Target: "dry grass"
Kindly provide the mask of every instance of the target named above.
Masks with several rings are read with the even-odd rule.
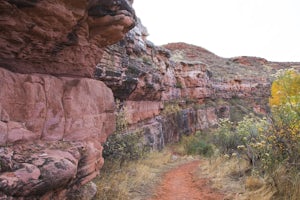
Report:
[[[287,200],[299,200],[300,196],[300,172],[296,170],[295,171],[291,171],[286,168],[287,167],[281,166],[274,171],[274,172],[271,176],[274,185],[277,189],[277,191],[276,195],[274,199]]]
[[[283,166],[278,167],[277,170],[263,178],[250,172],[252,167],[244,160],[236,157],[232,158],[220,157],[216,158],[204,161],[199,171],[199,177],[207,177],[212,181],[213,187],[227,193],[226,199],[243,200],[299,200],[300,194],[300,175],[299,171],[292,172]]]
[[[204,175],[212,179],[213,185],[213,187],[217,188],[217,189],[230,192],[234,192],[238,190],[243,190],[245,189],[240,187],[243,186],[242,182],[243,182],[242,178],[245,174],[249,168],[249,167],[246,161],[237,159],[238,158],[231,158],[231,159],[224,157],[218,157],[207,160],[204,161],[202,166],[201,167],[201,174],[199,175]]]
[[[240,200],[269,200],[274,199],[274,195],[276,191],[272,185],[268,185],[270,184],[264,180],[263,180],[264,182],[262,186],[258,189],[254,190],[248,190],[243,194],[241,194],[239,198],[236,199]]]
[[[182,159],[177,160],[173,158],[171,153],[169,150],[165,150],[162,152],[152,152],[143,159],[136,161],[126,163],[120,168],[119,163],[115,162],[106,162],[104,166],[101,170],[100,176],[95,180],[98,190],[96,196],[93,200],[123,200],[146,199],[152,195],[151,191],[152,192],[155,186],[160,180],[160,175],[167,170],[180,163]]]
[[[186,151],[186,150],[183,144],[181,143],[176,144],[171,146],[173,152],[174,152],[179,155],[185,155]]]
[[[300,195],[300,173],[288,171],[285,167],[281,166],[274,173],[262,178],[256,175],[251,172],[251,167],[247,161],[236,157],[229,158],[224,156],[207,159],[203,159],[199,168],[199,172],[195,178],[206,178],[210,179],[213,187],[227,194],[225,199],[230,200],[298,200]],[[162,152],[152,152],[144,159],[127,163],[120,167],[119,163],[113,162],[106,162],[99,177],[95,181],[97,185],[98,192],[94,200],[139,200],[148,199],[152,194],[156,186],[161,180],[160,178],[163,173],[180,164],[191,161],[194,157],[180,156],[174,156],[171,152],[179,153],[182,147],[179,145],[171,147],[172,151],[167,149]]]
[[[261,188],[262,188],[262,187],[264,184],[264,182],[262,178],[257,176],[248,176],[250,177],[246,177],[245,180],[245,188],[251,191],[257,190]]]
[[[251,176],[251,166],[244,160],[236,157],[232,158],[221,157],[217,157],[217,158],[206,160],[203,163],[200,170],[199,176],[202,177],[204,176],[210,179],[214,188],[224,191],[227,195],[225,199],[236,200],[270,200],[274,195],[276,191],[272,185],[265,179],[255,176]]]

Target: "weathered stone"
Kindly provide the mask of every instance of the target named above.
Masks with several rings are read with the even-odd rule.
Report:
[[[8,152],[13,152],[13,154],[9,154],[1,158],[1,163],[5,166],[9,166],[9,170],[4,170],[0,175],[0,192],[8,196],[22,197],[23,196],[41,196],[47,192],[53,190],[58,189],[67,185],[74,179],[76,175],[78,162],[80,157],[76,157],[68,152],[72,148],[69,144],[65,144],[65,146],[56,144],[44,143],[39,142],[35,144],[17,145],[10,147],[1,148],[1,151]],[[59,148],[62,150],[52,150],[52,148]]]
[[[103,165],[103,160],[101,156],[102,152],[102,147],[98,141],[88,142],[46,142],[38,141],[34,143],[20,144],[9,147],[0,147],[0,160],[1,164],[0,177],[0,198],[12,196],[17,197],[24,197],[34,199],[36,198],[41,199],[51,196],[55,198],[59,196],[65,196],[66,190],[61,189],[64,188],[68,189],[70,193],[99,174],[99,168]]]
[[[67,198],[69,199],[76,200],[92,200],[95,195],[96,195],[97,190],[97,186],[94,182],[90,182],[81,187],[76,190],[73,191],[67,194]]]
[[[10,72],[0,67],[0,73],[3,77],[0,81],[1,88],[0,95],[1,109],[7,111],[9,122],[0,121],[0,146],[13,146],[7,148],[1,147],[0,157],[9,152],[14,152],[13,157],[4,157],[1,161],[1,171],[0,175],[2,192],[0,197],[25,196],[32,198],[50,195],[59,195],[63,198],[65,189],[72,190],[69,184],[79,185],[87,183],[97,175],[103,163],[101,143],[105,141],[108,135],[114,131],[115,127],[114,102],[113,95],[110,89],[101,82],[91,79],[62,77],[58,78],[48,75],[27,75]],[[63,143],[59,141],[77,141],[78,143]],[[54,141],[49,143],[44,141]],[[34,143],[38,143],[37,148]]]
[[[145,140],[145,146],[147,146],[152,150],[161,150],[163,149],[165,145],[164,138],[164,133],[162,128],[162,124],[158,121],[156,120],[152,122],[151,123],[144,126],[143,127],[144,136]]]
[[[116,1],[121,5],[115,5],[109,0],[85,0],[69,1],[61,0],[57,1],[27,0],[18,1],[12,0],[5,0],[0,2],[1,32],[1,36],[0,41],[1,47],[6,47],[0,49],[0,64],[1,66],[14,71],[24,73],[30,73],[34,72],[55,74],[59,75],[64,74],[89,77],[93,76],[95,67],[102,57],[102,47],[115,43],[122,39],[128,31],[134,27],[136,19],[135,13],[130,4],[125,0]]]
[[[10,119],[8,114],[4,108],[2,108],[1,102],[0,104],[0,121],[5,122],[11,121],[10,120]]]
[[[141,121],[153,118],[158,115],[159,115],[163,107],[163,105],[161,102],[149,101],[126,101],[125,105],[126,117],[127,120],[129,124],[134,124]]]
[[[65,78],[57,78],[45,75],[28,75],[16,74],[0,68],[0,73],[4,78],[0,80],[1,85],[0,98],[2,105],[2,109],[6,109],[10,117],[11,122],[8,123],[8,134],[9,142],[22,141],[26,141],[34,139],[53,140],[68,140],[72,141],[85,140],[89,138],[104,138],[114,130],[114,102],[112,92],[102,82],[89,79]]]
[[[12,144],[18,142],[25,142],[37,140],[40,138],[40,135],[30,131],[26,129],[22,123],[10,121],[7,125],[8,127],[7,139],[7,143]]]
[[[8,132],[7,123],[1,122],[0,120],[0,146],[4,146],[7,142]]]

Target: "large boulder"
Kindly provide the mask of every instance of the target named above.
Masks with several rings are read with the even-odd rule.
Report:
[[[16,197],[41,198],[45,195],[62,195],[62,191],[70,191],[91,180],[98,174],[103,162],[101,145],[115,129],[114,101],[112,91],[102,82],[90,79],[82,78],[55,77],[47,75],[26,75],[10,72],[0,67],[0,83],[1,87],[0,94],[0,146],[0,161],[1,165],[0,172],[0,197],[7,197],[12,196]]]

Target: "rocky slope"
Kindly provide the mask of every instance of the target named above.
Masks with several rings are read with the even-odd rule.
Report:
[[[166,143],[178,141],[182,134],[188,135],[200,130],[215,126],[219,118],[228,117],[234,120],[240,119],[242,115],[252,111],[258,113],[267,113],[266,101],[269,95],[270,75],[278,69],[291,66],[299,67],[300,63],[275,63],[259,58],[242,57],[227,59],[219,57],[202,48],[182,43],[169,44],[159,48],[146,39],[148,34],[146,29],[136,17],[131,5],[133,1],[120,0],[116,1],[108,0],[47,1],[43,0],[0,0],[0,75],[0,199],[75,199],[74,194],[84,193],[87,198],[95,192],[93,184],[84,185],[89,182],[98,174],[103,163],[102,152],[102,145],[108,136],[114,132],[116,122],[115,111],[119,109],[115,105],[116,98],[120,100],[120,105],[125,111],[125,119],[128,126],[124,133],[129,133],[138,130],[144,133],[144,144],[153,149],[162,149]]]

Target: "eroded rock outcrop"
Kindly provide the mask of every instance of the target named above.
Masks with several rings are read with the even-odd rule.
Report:
[[[91,180],[99,174],[99,170],[103,164],[101,143],[105,141],[106,137],[114,131],[115,127],[114,102],[112,91],[101,82],[92,79],[78,78],[55,77],[47,75],[26,75],[10,72],[0,67],[1,78],[0,83],[1,87],[0,94],[1,109],[0,136],[2,145],[0,155],[1,166],[0,183],[0,194],[7,196],[35,198],[37,196],[50,195],[59,195],[51,192],[64,188],[75,188]]]
[[[79,76],[92,77],[94,72],[94,68],[101,58],[103,53],[103,47],[115,43],[124,37],[127,32],[135,26],[135,14],[130,4],[125,0],[83,0],[69,1],[23,0],[19,1],[11,0],[1,0],[0,5],[0,15],[1,19],[0,24],[0,41],[1,47],[6,47],[0,49],[0,62],[1,66],[13,71],[24,73],[43,73],[59,75],[74,75]]]
[[[92,79],[95,72],[96,66],[103,56],[104,48],[121,40],[129,30],[135,26],[137,19],[129,1],[123,0],[114,1],[106,0],[51,1],[39,0],[0,0],[0,7],[0,77],[0,199],[73,199],[72,192],[81,190],[81,186],[92,180],[98,173],[103,164],[102,151],[102,144],[115,129],[115,106],[113,93],[103,82]]]
[[[0,97],[2,112],[5,116],[0,120],[7,125],[6,140],[2,140],[2,144],[7,145],[19,142],[26,142],[34,140],[42,140],[55,141],[62,140],[66,141],[83,140],[94,137],[98,139],[100,134],[108,135],[114,128],[114,100],[111,90],[101,82],[90,79],[69,78],[63,77],[59,78],[47,75],[25,75],[16,73],[12,73],[0,67],[0,74],[3,78],[0,80],[1,86]]]
[[[97,67],[95,78],[103,81],[114,91],[114,96],[122,101],[126,111],[129,128],[128,132],[133,131],[138,128],[144,130],[146,143],[153,148],[160,149],[166,143],[178,141],[182,134],[188,135],[200,130],[217,126],[219,118],[229,118],[234,121],[242,119],[243,116],[252,112],[259,114],[265,114],[269,111],[267,105],[271,81],[271,75],[279,69],[291,66],[299,66],[299,63],[275,63],[259,58],[241,57],[227,59],[218,56],[200,47],[183,43],[172,43],[159,48],[146,40],[147,30],[138,22],[138,26],[134,29],[120,42],[106,48],[104,55]]]

